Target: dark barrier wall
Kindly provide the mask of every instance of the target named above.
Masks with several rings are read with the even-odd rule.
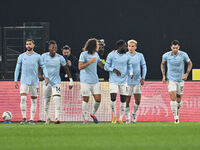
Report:
[[[188,53],[194,64],[194,68],[200,68],[199,50],[200,46],[200,0],[170,0],[172,1],[164,0],[140,0],[136,1],[132,0],[128,1],[124,0],[83,0],[77,1],[77,0],[39,1],[29,1],[21,0],[20,2],[8,0],[0,2],[0,26],[7,26],[20,25],[26,21],[45,21],[50,22],[50,39],[55,39],[58,43],[59,47],[61,47],[65,44],[69,44],[72,48],[73,53],[78,57],[85,42],[89,38],[93,37],[100,38],[104,38],[106,42],[106,49],[109,51],[115,48],[115,44],[116,40],[121,39],[129,40],[130,39],[136,39],[138,42],[138,51],[144,53],[148,67],[147,79],[151,80],[156,78],[156,80],[161,78],[160,67],[161,57],[164,52],[168,51],[170,42],[174,39],[178,39],[182,44],[181,49]]]

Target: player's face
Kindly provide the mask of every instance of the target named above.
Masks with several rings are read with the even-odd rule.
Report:
[[[134,43],[129,43],[128,45],[128,49],[130,53],[136,52],[134,51],[137,49],[137,45]]]
[[[49,47],[49,51],[51,54],[55,54],[57,51],[57,44],[51,44]]]
[[[63,49],[63,56],[70,56],[71,52],[69,49]]]
[[[28,51],[32,51],[33,50],[35,45],[34,44],[32,41],[27,41],[26,44],[26,48]]]
[[[121,52],[122,53],[126,53],[127,49],[127,44],[126,43],[119,48],[119,49]]]
[[[178,45],[172,45],[171,48],[172,52],[176,54],[180,48],[180,46]]]

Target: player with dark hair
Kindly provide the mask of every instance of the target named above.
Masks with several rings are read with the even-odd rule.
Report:
[[[98,41],[94,38],[92,38],[87,41],[83,49],[83,51],[80,55],[79,62],[80,78],[81,90],[81,95],[83,96],[82,109],[84,122],[82,123],[87,124],[88,122],[88,104],[90,93],[93,95],[95,101],[93,111],[90,115],[95,123],[98,123],[98,121],[95,115],[100,105],[101,99],[101,88],[98,80],[97,69],[97,65],[101,67],[103,70],[104,65],[100,62],[100,60],[99,56],[97,52],[98,48]]]
[[[162,81],[164,83],[166,83],[166,79],[165,66],[166,62],[167,64],[167,72],[168,86],[168,90],[171,100],[170,104],[173,115],[174,116],[175,124],[178,124],[179,122],[179,112],[182,105],[181,99],[183,94],[184,82],[186,80],[187,80],[189,74],[192,68],[192,62],[189,57],[187,53],[180,50],[180,45],[179,41],[175,40],[171,42],[171,51],[165,53],[162,57],[161,67],[161,71],[163,76]],[[186,73],[184,73],[185,71],[184,66],[186,62],[188,65]]]
[[[46,116],[46,122],[47,124],[50,123],[49,109],[50,99],[52,95],[55,105],[55,123],[58,124],[60,123],[59,117],[60,113],[61,101],[61,84],[60,71],[60,67],[63,66],[70,80],[69,85],[70,90],[73,86],[73,82],[72,77],[64,57],[56,53],[57,51],[57,45],[56,41],[52,40],[48,41],[47,44],[46,49],[47,47],[49,51],[41,55],[42,59],[47,69],[47,70],[49,77],[49,84],[47,85],[44,84],[43,87],[44,107]],[[42,77],[40,77],[41,79],[42,81]]]
[[[106,62],[104,69],[109,72],[110,91],[111,101],[111,107],[113,115],[112,123],[115,124],[117,120],[116,109],[116,100],[117,92],[119,91],[121,103],[120,112],[119,123],[123,123],[122,120],[125,110],[126,103],[127,87],[127,79],[129,75],[131,79],[133,77],[133,73],[132,66],[130,60],[130,56],[126,54],[127,50],[127,45],[125,41],[124,40],[120,40],[116,42],[117,49],[116,51],[112,51],[107,57]],[[128,71],[128,75],[127,73]]]
[[[25,124],[27,120],[26,115],[26,107],[27,95],[30,90],[31,100],[31,110],[30,124],[35,124],[34,121],[34,117],[36,112],[37,100],[38,93],[39,89],[38,67],[40,66],[42,69],[44,73],[45,84],[47,85],[49,81],[48,80],[48,75],[47,70],[39,54],[37,54],[34,50],[35,45],[33,40],[32,39],[28,39],[27,41],[26,39],[26,52],[22,53],[18,58],[17,63],[15,70],[14,80],[15,82],[15,88],[18,88],[18,79],[20,68],[21,70],[21,75],[20,84],[21,82],[20,89],[21,101],[20,106],[22,114],[23,119],[21,122],[21,124]]]

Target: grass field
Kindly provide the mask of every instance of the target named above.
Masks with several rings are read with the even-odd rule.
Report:
[[[21,125],[18,123],[6,124],[0,123],[0,150],[67,150],[83,150],[81,149],[90,150],[102,150],[106,149],[111,150],[124,150],[128,149],[133,150],[158,150],[156,149],[165,150],[200,150],[200,122],[182,122],[178,125],[176,125],[171,122],[146,122],[140,123],[140,122],[136,124],[125,125],[127,124],[120,125],[122,124],[101,123],[97,124],[91,123],[85,125],[81,123],[63,123],[58,125],[52,124],[47,125],[40,123],[35,124],[37,125]]]

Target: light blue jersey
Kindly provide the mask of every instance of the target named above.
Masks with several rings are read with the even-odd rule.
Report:
[[[104,67],[105,70],[108,71],[109,71],[109,82],[112,83],[119,84],[123,84],[127,83],[127,80],[130,73],[133,73],[133,70],[132,65],[130,61],[130,56],[128,54],[124,53],[125,54],[120,54],[116,51],[114,52],[109,53],[108,57],[107,55],[106,63]],[[120,71],[121,72],[121,76],[117,76],[117,74],[113,72],[113,70],[114,68]]]
[[[38,71],[39,64],[42,69],[44,73],[45,78],[48,78],[48,74],[45,66],[42,60],[40,55],[38,53],[34,52],[33,54],[29,55],[25,52],[20,55],[19,56],[17,61],[17,65],[16,65],[14,81],[18,81],[18,78],[20,69],[21,67],[21,78],[20,80],[21,84],[29,85],[34,86],[39,84]]]
[[[52,57],[48,54],[50,53],[48,52],[45,53],[41,55],[43,56],[41,56],[44,63],[47,69],[48,74],[49,78],[49,82],[47,86],[52,86],[58,84],[62,83],[61,82],[60,73],[60,68],[61,66],[65,66],[66,65],[66,61],[65,61],[64,57],[56,53],[54,57]],[[45,83],[43,80],[43,84],[45,85]]]
[[[81,70],[80,71],[80,82],[82,83],[95,84],[99,82],[98,80],[97,69],[97,63],[101,62],[100,61],[100,58],[97,52],[96,52],[93,54],[88,54],[88,51],[85,51],[80,54],[79,62],[87,63],[91,58],[96,57],[97,59],[95,60],[97,61],[89,65],[85,68]]]
[[[145,79],[147,71],[146,63],[144,57],[142,53],[136,52],[134,53],[136,54],[131,54],[128,52],[126,53],[131,56],[129,57],[131,58],[130,61],[132,65],[133,71],[133,78],[131,79],[129,75],[128,78],[128,82],[126,82],[130,85],[136,84],[140,84],[140,82],[141,78]],[[141,73],[141,69],[142,67],[142,71]],[[141,75],[142,72],[142,77]]]
[[[175,81],[175,82],[179,82],[183,81],[182,78],[184,74],[184,66],[186,61],[188,63],[190,60],[189,56],[184,52],[179,50],[177,55],[175,56],[172,55],[172,51],[165,53],[162,57],[162,61],[168,62],[167,63],[167,76],[168,80]]]

